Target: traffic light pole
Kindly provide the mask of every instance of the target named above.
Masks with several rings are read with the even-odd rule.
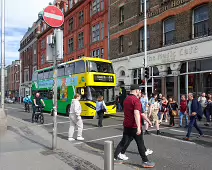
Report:
[[[147,14],[146,10],[147,12],[146,0],[144,0],[144,43],[145,41],[144,46],[145,62],[144,60],[145,64],[144,62],[144,67],[147,68]],[[148,98],[147,86],[147,82],[148,80],[145,76],[145,93]]]

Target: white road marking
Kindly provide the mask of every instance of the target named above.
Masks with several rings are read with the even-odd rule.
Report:
[[[178,130],[174,129],[169,129],[169,130],[183,133],[187,133],[187,131]],[[193,132],[190,134],[200,135],[198,133],[194,133]],[[212,136],[208,135],[203,135],[206,137],[212,137]]]
[[[53,123],[49,123],[47,124],[41,124],[36,126],[44,126],[53,125]],[[61,124],[70,123],[70,121],[66,121],[62,122],[57,122],[57,124]]]
[[[196,143],[188,141],[184,141],[183,139],[181,140],[182,139],[178,139],[170,137],[164,136],[153,134],[151,135],[159,137],[172,140],[184,143],[196,145]]]
[[[88,143],[92,142],[99,141],[107,139],[116,138],[123,136],[122,133],[121,135],[111,136],[103,138],[96,139],[83,142],[78,142],[73,144],[76,145],[80,145],[78,144]],[[161,130],[164,129],[171,128],[169,127],[163,127],[165,128],[160,128]],[[150,129],[152,130],[148,130],[151,131],[155,131],[155,129]]]
[[[115,125],[110,125],[101,127],[101,130],[103,128],[107,128],[112,127],[121,126],[122,125],[123,127],[123,124],[117,124]],[[88,128],[82,130],[84,131],[97,129],[100,129],[100,127],[94,127],[92,128]],[[57,133],[60,134],[66,134],[69,132],[60,132],[62,133]],[[76,131],[78,131],[77,129]]]
[[[174,129],[170,129],[168,130],[179,132],[185,133],[185,131]]]
[[[51,18],[57,20],[62,20],[64,18],[62,16],[50,13],[46,12],[44,12],[44,16],[48,18]]]

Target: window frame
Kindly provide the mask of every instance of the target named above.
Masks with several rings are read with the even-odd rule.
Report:
[[[140,0],[140,13],[144,13],[145,12],[144,9],[144,0]],[[150,0],[146,0],[146,7],[147,5],[146,9],[149,10],[150,8]]]
[[[165,46],[175,44],[176,40],[176,21],[174,16],[170,16],[172,17],[169,17],[164,20],[163,21],[163,45]],[[165,23],[169,21],[169,20],[173,20],[174,24],[174,29],[173,30],[165,31]],[[169,42],[166,41],[166,36],[168,33],[172,33],[173,31],[173,39]]]
[[[93,25],[92,30],[92,42],[96,42],[100,40],[100,23],[97,23],[99,24]]]
[[[68,54],[70,54],[74,52],[74,38],[72,36],[69,40],[68,38]]]
[[[84,32],[80,32],[78,35],[78,49],[83,49],[84,47]]]
[[[139,32],[139,52],[143,52],[144,50],[144,44],[145,46],[144,39],[144,27],[140,29]],[[150,48],[150,37],[149,26],[147,26],[147,50],[151,49]]]
[[[124,5],[123,5],[119,7],[119,23],[123,23],[124,21]]]
[[[84,11],[83,10],[79,12],[79,26],[83,25],[84,23]]]

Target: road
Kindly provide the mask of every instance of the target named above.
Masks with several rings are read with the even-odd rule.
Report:
[[[153,169],[162,170],[203,170],[208,170],[212,169],[212,165],[210,163],[212,156],[212,126],[206,127],[202,124],[205,122],[199,122],[202,129],[203,129],[205,136],[199,139],[196,131],[194,130],[190,141],[183,141],[182,139],[186,133],[186,129],[177,127],[170,127],[165,124],[160,126],[161,130],[165,134],[157,136],[154,128],[151,128],[152,135],[145,135],[144,138],[146,147],[151,149],[155,152],[148,158],[151,160],[156,162],[156,168]],[[97,119],[84,119],[84,128],[83,135],[85,139],[85,142],[74,141],[73,144],[78,148],[85,151],[98,155],[103,154],[105,140],[114,140],[115,148],[121,139],[122,135],[122,129],[123,116],[106,118],[105,118],[103,122],[104,128],[97,128]],[[23,112],[23,105],[17,104],[6,104],[7,112],[10,115],[21,119],[30,122],[31,120],[31,113]],[[141,159],[138,153],[136,143],[133,141],[128,149],[126,154],[131,159],[125,163],[129,165],[129,166],[141,168]],[[58,136],[63,139],[67,140],[69,125],[69,121],[68,117],[58,116]],[[45,113],[45,121],[44,125],[32,124],[32,126],[42,126],[50,133],[52,133],[52,117],[47,113]]]

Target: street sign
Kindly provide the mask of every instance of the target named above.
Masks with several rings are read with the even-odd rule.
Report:
[[[62,26],[64,22],[64,15],[62,11],[58,8],[55,6],[49,5],[51,6],[46,7],[44,10],[43,18],[44,20],[50,27],[57,28]]]

